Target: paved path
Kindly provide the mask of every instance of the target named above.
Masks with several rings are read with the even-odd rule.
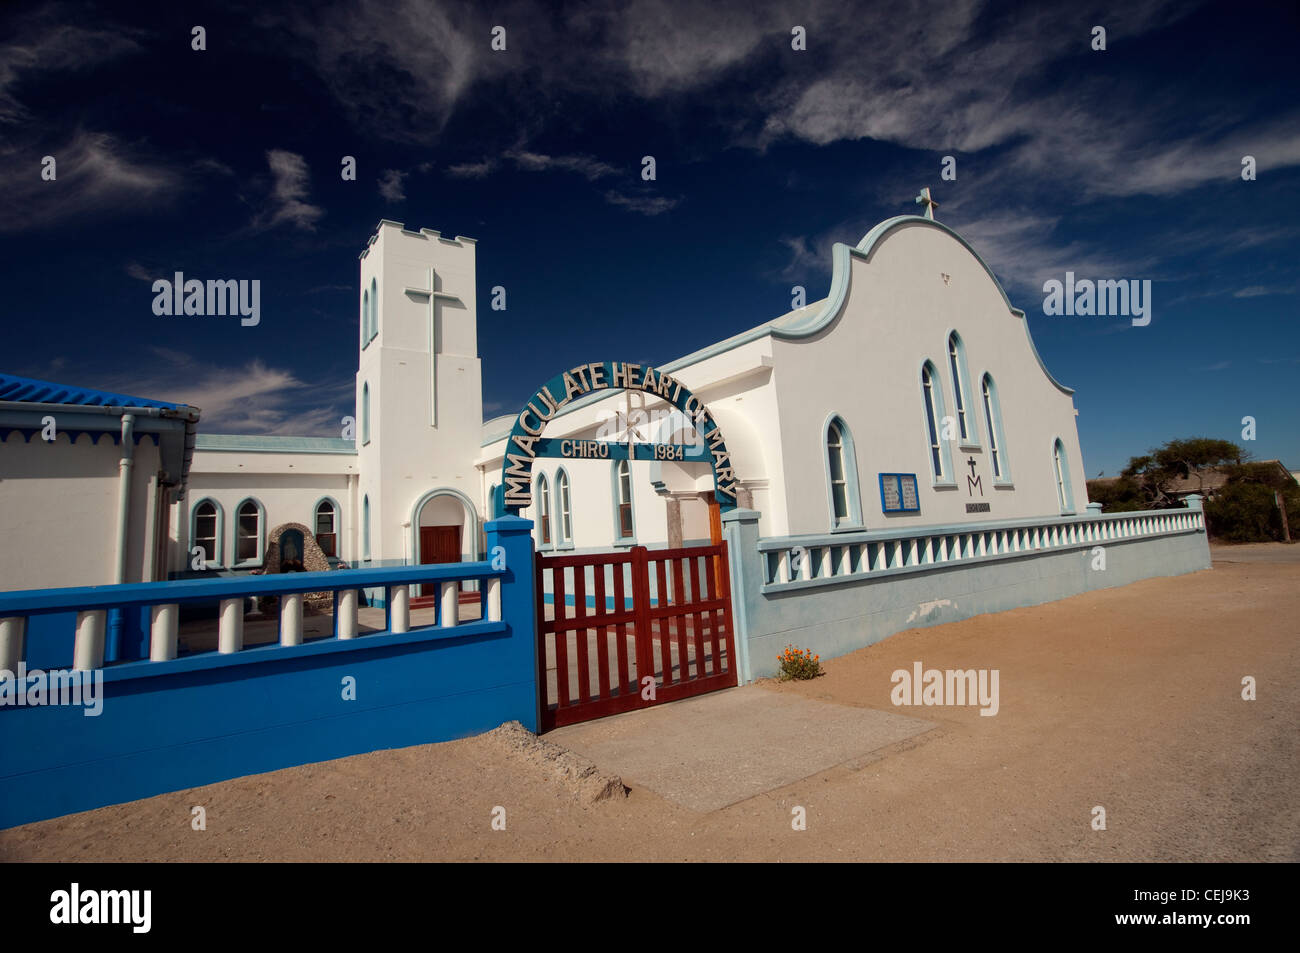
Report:
[[[880,757],[883,750],[934,729],[934,723],[894,713],[828,703],[751,686],[713,693],[670,704],[557,729],[545,737],[591,759],[605,771],[621,775],[626,782],[637,783],[684,807],[704,814],[787,785],[844,763],[858,769]]]

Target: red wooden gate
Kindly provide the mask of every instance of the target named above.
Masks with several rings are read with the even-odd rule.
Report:
[[[715,545],[655,551],[638,546],[626,552],[567,556],[537,555],[538,681],[541,694],[541,731],[736,685],[737,680],[726,542]]]

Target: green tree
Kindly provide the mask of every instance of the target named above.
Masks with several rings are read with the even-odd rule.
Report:
[[[1131,458],[1128,465],[1121,473],[1121,482],[1128,479],[1136,489],[1136,498],[1142,502],[1142,508],[1161,508],[1177,505],[1171,493],[1175,481],[1191,479],[1201,481],[1210,470],[1241,465],[1250,457],[1241,447],[1232,442],[1213,438],[1198,437],[1172,440],[1144,455]]]

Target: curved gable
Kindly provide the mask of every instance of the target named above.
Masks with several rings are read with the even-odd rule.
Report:
[[[832,249],[833,274],[830,291],[819,309],[795,315],[789,320],[772,325],[771,332],[776,337],[787,339],[805,338],[826,328],[840,312],[848,296],[851,260],[855,258],[868,263],[885,240],[901,228],[922,226],[935,229],[955,239],[979,264],[997,290],[1009,313],[1021,322],[1031,351],[1047,380],[1064,394],[1071,395],[1075,392],[1057,380],[1046,367],[1033,341],[1024,312],[1011,304],[1005,290],[988,264],[960,234],[942,223],[922,216],[904,215],[885,220],[873,227],[854,248],[837,242]]]

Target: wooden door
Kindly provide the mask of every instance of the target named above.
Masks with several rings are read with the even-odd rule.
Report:
[[[461,561],[461,526],[420,526],[420,564],[456,562]]]

